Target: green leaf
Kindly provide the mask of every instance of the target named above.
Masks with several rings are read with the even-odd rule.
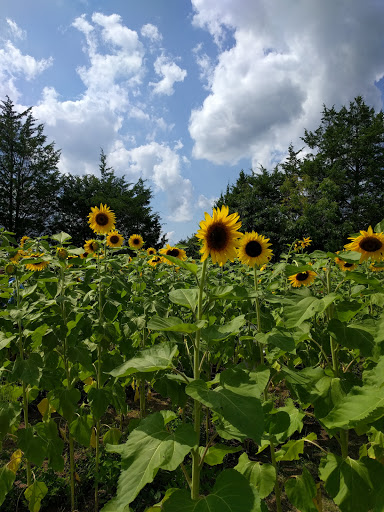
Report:
[[[361,253],[356,251],[343,251],[338,254],[337,253],[337,257],[349,263],[355,264],[359,262],[361,257]]]
[[[342,346],[352,349],[359,349],[363,356],[368,356],[372,355],[375,344],[373,336],[367,331],[361,328],[363,326],[352,324],[347,326],[337,319],[331,319],[328,325],[328,330],[332,336]]]
[[[62,472],[64,468],[64,460],[62,454],[64,446],[63,440],[59,437],[58,430],[56,423],[53,419],[34,425],[39,438],[43,441],[45,455],[51,468],[56,471]]]
[[[183,306],[189,309],[194,312],[196,309],[198,301],[199,289],[197,288],[192,288],[188,289],[179,289],[173,290],[169,293],[169,297],[171,301],[175,304]]]
[[[195,275],[196,275],[198,270],[198,266],[196,264],[190,263],[183,261],[178,258],[168,255],[164,255],[163,253],[162,257],[166,258],[177,266],[183,268],[188,271]]]
[[[384,467],[376,460],[364,457],[360,460],[355,460],[348,457],[344,459],[330,453],[320,461],[320,477],[325,483],[325,489],[339,507],[342,512],[369,512],[376,504],[375,512],[382,510],[382,499],[384,476]]]
[[[75,413],[77,409],[77,405],[81,397],[80,391],[76,388],[72,388],[70,389],[56,389],[49,392],[48,397],[50,403],[56,410],[61,415],[70,422],[73,420]]]
[[[260,500],[256,499],[251,487],[245,477],[231,468],[220,473],[211,494],[201,497],[197,500],[192,500],[188,491],[182,490],[175,491],[163,504],[163,512],[260,512]]]
[[[223,444],[218,444],[210,447],[207,452],[204,458],[204,462],[211,466],[217,465],[222,463],[225,456],[230,453],[236,453],[243,450],[241,446],[234,447],[230,447]],[[200,447],[200,455],[201,457],[206,447]]]
[[[68,240],[72,238],[71,235],[68,234],[64,232],[61,232],[57,234],[51,236],[51,239],[57,241],[61,244]]]
[[[212,325],[206,328],[202,329],[201,334],[202,338],[207,342],[216,341],[221,341],[227,338],[232,335],[238,334],[246,322],[244,315],[240,315],[227,324],[221,325]]]
[[[11,335],[11,333],[4,333],[0,331],[0,350],[7,347],[11,342],[12,341],[18,337],[15,335]]]
[[[293,352],[296,347],[294,339],[292,335],[289,331],[279,328],[273,328],[270,332],[265,334],[265,339],[268,345],[275,347],[277,347],[282,350],[286,352]]]
[[[317,492],[315,483],[312,477],[306,468],[304,467],[302,475],[288,479],[285,485],[285,490],[290,501],[296,508],[302,512],[319,512],[314,502]]]
[[[77,442],[86,447],[90,447],[90,442],[93,423],[92,415],[83,415],[78,417],[70,423],[69,429],[71,434]]]
[[[41,502],[47,493],[48,489],[45,483],[40,481],[35,480],[33,484],[32,484],[25,490],[24,495],[28,502],[28,507],[30,512],[39,512],[41,506]]]
[[[44,440],[38,437],[34,436],[34,431],[33,427],[27,427],[29,428],[20,429],[17,434],[18,440],[18,446],[24,453],[27,459],[34,464],[39,467],[41,466],[45,458],[46,454],[46,445]]]
[[[13,403],[6,403],[0,403],[0,441],[2,441],[7,434],[18,419],[21,411],[21,404],[17,402]]]
[[[237,465],[234,469],[244,475],[250,484],[257,488],[260,498],[262,499],[268,496],[273,491],[276,479],[276,471],[272,464],[261,464],[260,462],[252,461],[248,458],[247,454],[243,453],[240,457]]]
[[[130,434],[126,443],[122,445],[107,445],[105,449],[109,452],[119,453],[123,459],[123,468],[118,481],[117,495],[103,508],[103,512],[123,512],[146,484],[152,481],[160,468],[173,472],[183,460],[189,451],[196,445],[197,439],[191,424],[184,424],[176,428],[173,433],[166,430],[163,415],[159,412],[146,417]]]
[[[95,419],[99,420],[105,413],[110,403],[110,394],[108,389],[101,388],[99,389],[95,388],[91,388],[88,393],[88,397],[91,408],[92,413]]]
[[[127,361],[115,369],[109,372],[113,377],[124,377],[139,372],[144,373],[167,369],[172,367],[172,360],[178,353],[177,345],[169,342],[162,343],[143,350],[135,357]]]
[[[334,293],[331,293],[320,299],[310,296],[311,297],[306,297],[293,306],[288,306],[284,308],[284,313],[287,319],[285,324],[287,328],[291,328],[299,326],[303,322],[311,318],[316,314],[325,311],[330,304],[340,297],[340,296]]]
[[[362,309],[367,305],[358,302],[344,301],[340,301],[335,307],[335,318],[343,322],[348,322]],[[377,295],[382,295],[380,294],[374,294]],[[383,297],[384,299],[384,294]]]
[[[186,393],[220,415],[243,434],[253,439],[259,444],[264,427],[263,412],[260,399],[260,387],[255,385],[255,380],[256,372],[234,372],[230,375],[228,370],[222,373],[227,373],[228,380],[220,379],[222,385],[213,390],[209,389],[206,383],[201,380],[194,381],[186,387]]]
[[[379,233],[380,233],[384,232],[384,220],[380,221],[382,222],[377,223],[375,227],[374,228],[374,232]]]
[[[8,469],[7,465],[4,465],[0,470],[0,506],[2,505],[8,492],[11,490],[16,476],[14,472],[9,469]]]
[[[189,333],[194,332],[205,325],[206,321],[201,321],[194,324],[187,323],[183,323],[181,319],[174,317],[169,317],[165,318],[159,317],[153,317],[147,324],[148,329],[153,330],[157,330],[177,332],[182,332]]]
[[[290,440],[279,449],[276,453],[276,461],[286,461],[299,460],[300,456],[304,450],[304,444],[306,440],[313,441],[317,439],[316,434],[312,432],[303,438],[296,440]]]
[[[103,444],[106,445],[106,444],[117,445],[122,435],[121,431],[117,428],[111,428],[104,434],[103,439]]]
[[[369,285],[373,288],[378,290],[383,291],[383,286],[381,282],[377,279],[372,277],[370,278],[366,277],[366,275],[362,273],[355,271],[346,272],[345,279],[352,280],[357,283],[360,284],[365,284]]]

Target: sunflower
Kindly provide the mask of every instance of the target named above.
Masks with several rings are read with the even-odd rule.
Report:
[[[66,260],[68,257],[68,250],[63,247],[57,247],[56,252],[57,257],[61,260]]]
[[[311,270],[307,270],[307,271],[300,272],[292,275],[288,278],[291,283],[292,286],[295,287],[307,286],[313,283],[317,274]]]
[[[377,266],[372,263],[369,267],[370,270],[376,272],[384,271],[384,266],[378,266],[377,264]]]
[[[12,263],[8,263],[5,267],[4,270],[7,275],[11,275],[15,273],[16,271],[16,264]]]
[[[311,246],[312,239],[311,241],[310,237],[304,237],[304,239],[300,241],[299,242],[302,248],[305,248],[309,246],[310,244]]]
[[[182,261],[186,260],[187,258],[186,252],[182,249],[176,247],[170,246],[168,243],[165,248],[160,249],[160,254],[162,254],[175,257]],[[165,258],[164,261],[169,264],[172,265],[173,263],[169,260]]]
[[[80,258],[82,259],[86,259],[89,255],[89,253],[87,252],[82,252],[84,253],[80,254]]]
[[[349,263],[342,259],[336,256],[335,261],[341,270],[346,271],[351,271],[356,269],[357,268],[357,264],[355,264]]]
[[[150,256],[152,256],[156,254],[156,249],[152,248],[154,247],[149,247],[146,252],[148,252],[146,253]]]
[[[116,230],[112,230],[107,236],[107,246],[112,247],[120,247],[122,246],[124,241],[124,237]]]
[[[263,236],[253,231],[250,233],[245,233],[239,241],[238,256],[241,262],[251,267],[263,265],[269,261],[273,254],[271,249],[269,249],[270,244],[268,239]]]
[[[106,205],[100,204],[100,208],[96,207],[91,207],[91,212],[88,216],[89,218],[88,222],[92,230],[96,233],[102,234],[106,234],[110,231],[114,229],[115,225],[115,215],[113,211]]]
[[[384,237],[383,233],[374,233],[371,226],[369,226],[368,231],[361,230],[359,236],[353,237],[348,238],[353,241],[344,246],[345,249],[361,253],[360,263],[370,258],[374,261],[380,261],[384,259]]]
[[[23,236],[20,241],[20,247],[23,247],[26,241],[30,239],[31,238],[27,236]]]
[[[149,261],[148,263],[153,267],[156,267],[158,264],[163,262],[163,258],[157,255],[154,255]]]
[[[128,242],[130,247],[134,249],[139,249],[144,245],[144,241],[141,235],[135,234],[134,234],[130,237]]]
[[[21,258],[25,257],[28,253],[26,251],[19,249],[10,259],[10,261],[14,263],[18,263],[19,262]]]
[[[40,271],[44,269],[49,265],[49,261],[39,261],[35,263],[28,263],[26,264],[26,268],[27,270],[36,271]],[[43,257],[45,253],[34,253],[27,255],[26,258],[31,259],[35,259],[37,260]]]
[[[218,208],[214,208],[212,217],[205,211],[205,220],[200,222],[200,229],[195,236],[203,241],[203,246],[200,251],[202,254],[201,260],[203,261],[211,255],[213,263],[218,263],[221,267],[228,259],[233,262],[236,255],[236,249],[239,239],[242,235],[238,230],[241,226],[241,222],[239,222],[239,214],[235,213],[228,215],[230,209],[226,206],[222,206],[221,210]]]
[[[97,240],[91,239],[92,240],[87,240],[84,245],[84,249],[86,253],[94,253],[99,250],[100,246],[100,244]]]

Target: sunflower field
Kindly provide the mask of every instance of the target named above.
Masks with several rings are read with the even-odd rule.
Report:
[[[274,261],[271,240],[256,232],[242,233],[240,216],[223,206],[205,214],[196,235],[201,243],[201,261],[193,261],[182,247],[168,245],[159,251],[145,245],[145,234],[133,233],[126,242],[119,232],[118,220],[108,205],[93,206],[87,220],[95,235],[80,248],[73,246],[68,233],[16,241],[12,233],[0,230],[0,350],[1,363],[0,414],[0,504],[3,511],[204,512],[333,512],[380,512],[384,510],[384,286],[384,221],[352,235],[338,253],[311,250],[311,237],[295,240],[282,253],[279,261]]]

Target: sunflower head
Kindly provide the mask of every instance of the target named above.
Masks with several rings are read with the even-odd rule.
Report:
[[[184,250],[174,246],[170,246],[168,243],[165,248],[160,249],[160,254],[171,256],[183,261],[187,259],[187,256],[185,251]],[[169,264],[172,265],[173,263],[169,260],[165,258],[164,261]]]
[[[66,260],[68,257],[68,250],[63,247],[57,247],[56,252],[57,257],[61,260]]]
[[[163,258],[157,255],[154,255],[149,261],[148,263],[153,267],[155,267],[159,264],[163,262]]]
[[[100,242],[96,240],[92,239],[91,240],[87,240],[84,245],[84,248],[85,252],[90,253],[96,253],[100,248]]]
[[[352,271],[356,269],[357,268],[357,264],[350,263],[338,257],[336,257],[335,260],[336,264],[338,265],[341,270],[346,271]]]
[[[376,265],[373,263],[371,263],[371,265],[369,267],[370,270],[376,272],[384,271],[384,266]]]
[[[26,251],[19,249],[10,259],[10,261],[14,263],[18,263],[19,262],[21,258],[25,257],[28,253]]]
[[[200,228],[195,236],[203,241],[203,246],[200,251],[202,254],[201,260],[203,261],[211,255],[213,263],[218,263],[221,267],[228,259],[233,262],[236,255],[236,249],[238,244],[238,240],[242,235],[238,230],[241,226],[238,213],[229,214],[229,209],[226,205],[220,208],[214,208],[212,217],[205,211],[205,220],[200,222]]]
[[[307,286],[313,283],[315,279],[316,275],[316,273],[310,270],[306,270],[306,271],[301,272],[292,275],[288,278],[292,286],[295,287]]]
[[[107,246],[112,247],[120,247],[123,245],[124,239],[122,235],[116,230],[112,230],[107,236]]]
[[[5,267],[4,270],[7,275],[11,275],[15,274],[16,270],[16,264],[12,263],[8,263]]]
[[[251,267],[264,265],[270,260],[273,255],[272,250],[268,247],[270,246],[269,239],[253,231],[250,233],[245,233],[241,238],[239,242],[238,255],[241,262]]]
[[[348,250],[357,252],[361,253],[360,263],[370,258],[374,261],[380,261],[384,259],[384,237],[383,233],[374,233],[372,227],[370,226],[367,231],[361,230],[359,235],[355,237],[349,237],[349,239],[353,241],[343,247]]]
[[[128,242],[130,247],[134,249],[142,249],[140,248],[144,245],[144,241],[141,235],[135,234],[134,234],[129,238],[129,240]]]
[[[27,236],[23,236],[20,240],[20,247],[24,247],[25,242],[31,238]]]
[[[45,260],[41,261],[40,259],[44,256],[44,253],[31,253],[33,254],[28,254],[26,257],[29,259],[35,259],[38,261],[35,263],[28,263],[26,264],[26,268],[27,270],[36,271],[40,271],[45,269],[49,264],[49,262]]]
[[[152,248],[154,247],[149,247],[146,252],[147,252],[148,256],[152,256],[156,254],[156,249]]]
[[[106,205],[100,204],[100,208],[96,206],[91,208],[91,212],[88,216],[88,222],[91,228],[95,233],[102,234],[106,234],[114,228],[115,224],[115,215],[113,211]]]

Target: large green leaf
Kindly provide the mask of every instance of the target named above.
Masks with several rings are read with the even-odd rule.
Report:
[[[260,399],[260,395],[262,391],[262,387],[265,383],[264,379],[268,372],[253,372],[226,370],[220,377],[220,386],[215,389],[209,389],[206,383],[201,380],[194,381],[186,387],[186,393],[220,415],[243,434],[253,439],[259,444],[264,427],[263,411]]]
[[[334,500],[342,512],[367,512],[375,507],[375,512],[383,511],[383,504],[382,499],[384,483],[384,466],[375,460],[364,456],[361,460],[355,460],[348,457],[343,459],[331,453],[322,459],[320,466],[320,477],[325,483],[325,488],[327,492]]]
[[[11,428],[17,421],[19,417],[21,410],[21,404],[17,402],[11,403],[6,402],[4,403],[0,403],[0,441],[2,441]]]
[[[208,342],[213,341],[221,341],[229,337],[229,336],[237,334],[246,322],[244,315],[240,315],[227,324],[221,325],[212,325],[206,328],[202,329],[201,335],[204,340]]]
[[[159,317],[154,317],[150,319],[147,325],[148,329],[152,330],[156,330],[176,332],[180,332],[189,333],[194,332],[205,325],[206,321],[200,321],[194,324],[189,323],[185,323],[180,319],[176,317],[165,317],[167,318]]]
[[[14,472],[9,469],[8,469],[7,465],[4,465],[0,470],[0,507],[4,501],[7,494],[12,488],[13,484],[15,480],[15,472]]]
[[[158,412],[149,416],[140,422],[137,428],[130,434],[126,443],[122,445],[106,445],[107,451],[121,454],[123,461],[123,468],[118,481],[117,495],[103,508],[103,512],[122,512],[128,510],[128,506],[135,498],[141,489],[148,483],[152,481],[160,468],[173,472],[191,449],[196,445],[197,439],[191,424],[182,424],[172,433],[165,428],[165,419],[163,414]]]
[[[225,456],[230,453],[236,453],[243,450],[241,446],[230,447],[223,444],[218,443],[213,446],[209,447],[204,458],[204,462],[211,466],[217,465],[222,463]],[[200,447],[200,457],[204,452],[206,447]]]
[[[187,289],[177,289],[173,290],[169,293],[169,297],[171,301],[175,304],[183,306],[188,308],[194,312],[197,306],[198,301],[199,289],[197,288],[191,288]]]
[[[77,409],[77,405],[81,397],[80,391],[76,388],[72,388],[70,389],[59,389],[51,391],[48,395],[48,399],[51,404],[63,417],[69,421],[73,421],[75,413]]]
[[[64,446],[64,442],[59,436],[56,422],[52,419],[40,423],[36,424],[35,428],[39,438],[43,441],[45,455],[51,468],[55,471],[63,471],[64,467],[64,460],[62,454]]]
[[[260,499],[256,499],[254,494],[250,485],[244,476],[231,468],[220,473],[211,494],[201,497],[197,500],[191,500],[189,491],[183,490],[175,491],[164,503],[162,507],[163,512],[260,512]]]
[[[300,456],[304,451],[305,441],[313,441],[317,439],[316,434],[312,432],[303,438],[296,440],[291,440],[284,444],[276,453],[276,461],[286,461],[299,460]]]
[[[366,284],[377,290],[383,291],[383,286],[380,280],[377,279],[372,277],[369,278],[364,274],[360,272],[354,271],[350,271],[352,272],[347,272],[345,276],[345,279],[352,280],[355,282],[359,284]]]
[[[122,377],[139,372],[144,373],[167,369],[172,367],[172,360],[178,352],[177,345],[169,342],[165,342],[141,351],[137,356],[127,361],[115,369],[109,372],[113,377]]]
[[[285,488],[288,498],[295,507],[302,512],[319,512],[314,502],[317,492],[315,483],[312,477],[306,468],[304,467],[302,475],[293,477],[287,480],[285,484]]]
[[[263,464],[249,459],[246,453],[243,453],[240,457],[237,465],[234,469],[244,475],[250,484],[256,487],[259,493],[260,498],[262,499],[268,496],[273,491],[276,479],[276,471],[273,465],[267,463]]]
[[[340,345],[352,349],[359,349],[363,356],[368,356],[372,355],[375,345],[374,338],[371,333],[364,329],[364,325],[352,324],[348,326],[336,319],[332,319],[328,325],[328,330]]]
[[[311,318],[316,314],[325,311],[330,304],[340,297],[340,296],[334,293],[330,293],[321,299],[317,299],[316,297],[306,297],[293,306],[288,306],[284,308],[284,312],[286,319],[285,324],[287,328],[291,328],[299,326],[303,322]]]
[[[355,301],[354,302],[350,301],[341,301],[336,305],[335,310],[335,317],[342,322],[348,322],[362,309],[366,306],[366,304]],[[381,295],[380,293],[375,295]]]
[[[83,415],[75,417],[77,418],[71,422],[69,428],[71,434],[77,442],[86,447],[90,447],[91,434],[92,432],[93,420],[91,415]]]
[[[48,492],[48,488],[44,482],[35,480],[29,487],[25,490],[24,495],[28,502],[28,508],[30,512],[39,512],[41,505],[42,500]]]

